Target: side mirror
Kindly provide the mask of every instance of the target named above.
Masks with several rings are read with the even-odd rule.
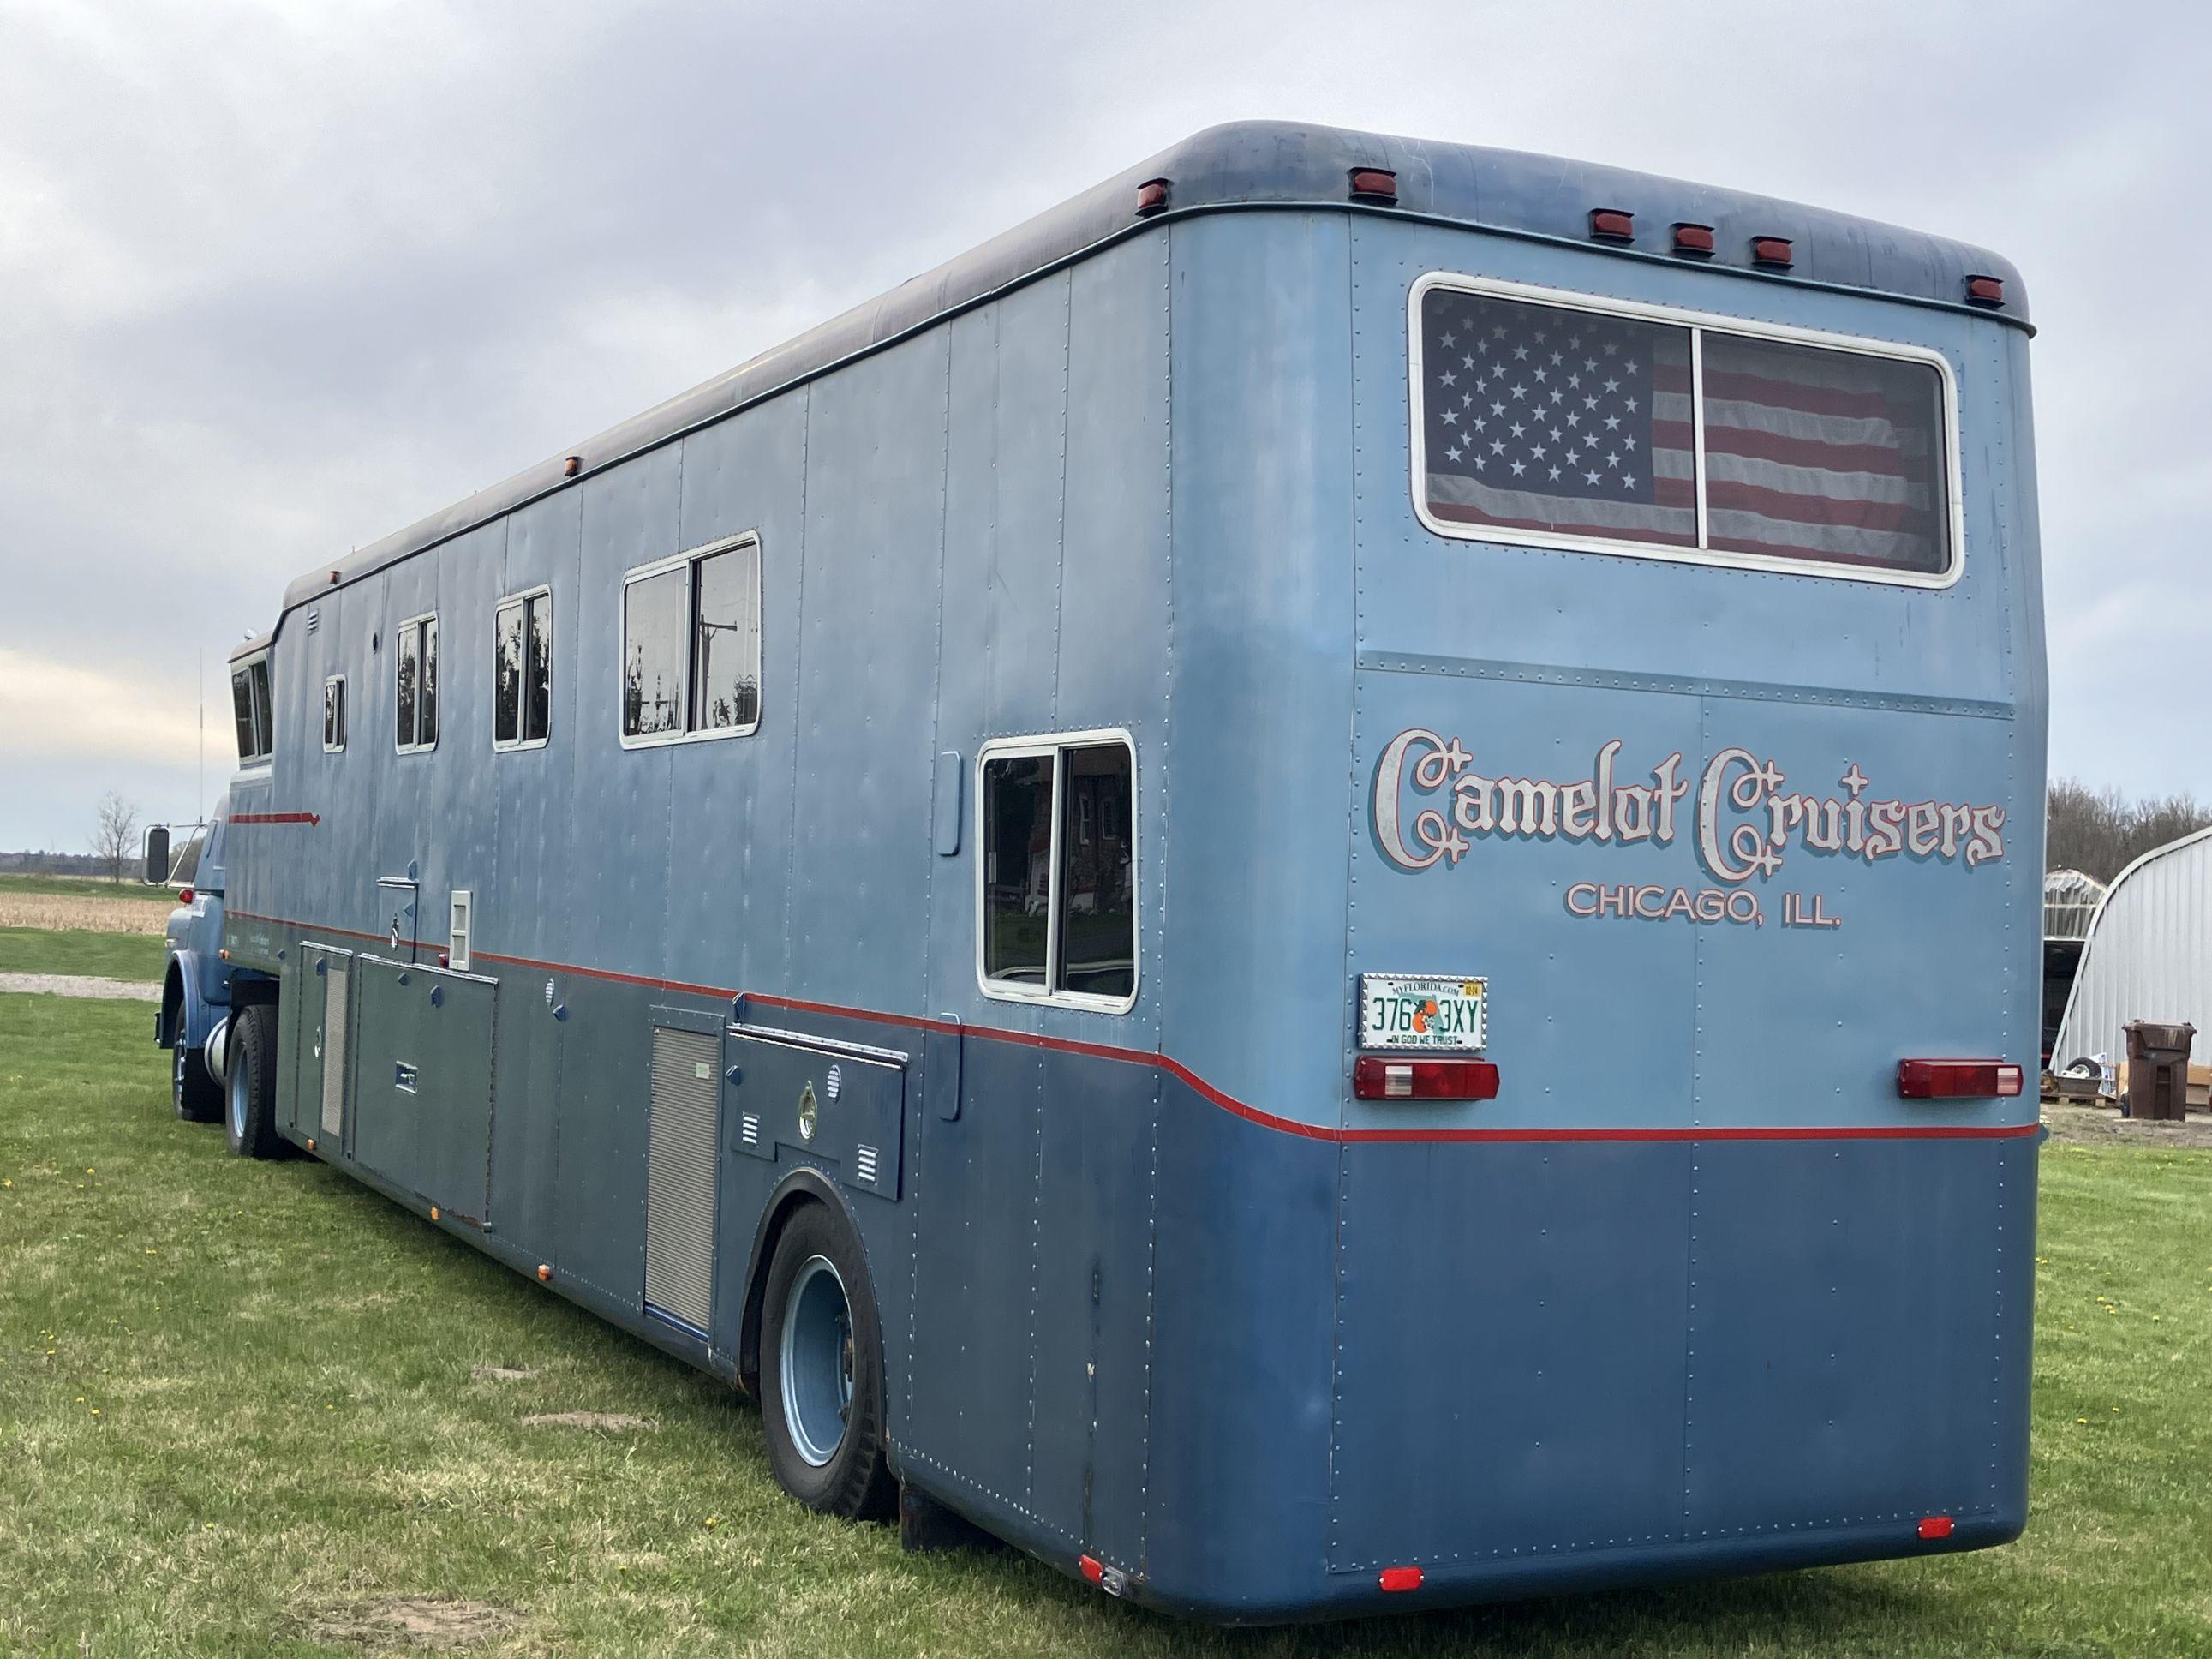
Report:
[[[145,836],[144,882],[149,885],[166,885],[171,868],[171,833],[167,826],[155,825],[149,828]]]

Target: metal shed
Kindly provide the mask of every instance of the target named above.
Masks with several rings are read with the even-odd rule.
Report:
[[[2099,904],[2053,1048],[2054,1064],[2100,1054],[2117,1058],[2125,1050],[2124,1024],[2133,1019],[2195,1023],[2200,1033],[2191,1058],[2200,1062],[2212,1048],[2212,830],[2207,828],[2144,854],[2121,872]]]

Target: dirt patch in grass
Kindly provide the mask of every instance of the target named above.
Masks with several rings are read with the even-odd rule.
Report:
[[[18,892],[0,888],[0,927],[160,935],[165,932],[171,906],[137,897],[114,897]]]
[[[2195,1113],[2185,1122],[2158,1121],[2124,1118],[2117,1109],[2061,1103],[2046,1103],[2042,1109],[2043,1120],[2055,1140],[2106,1145],[2117,1143],[2184,1148],[2212,1148],[2212,1115]]]
[[[653,1420],[631,1415],[580,1411],[530,1416],[523,1419],[523,1426],[537,1428],[557,1427],[611,1432],[652,1431],[659,1426]]]
[[[413,1649],[443,1652],[479,1644],[507,1635],[520,1621],[514,1613],[483,1602],[422,1596],[392,1596],[323,1609],[309,1619],[307,1626],[316,1640],[376,1650]]]
[[[511,1382],[526,1380],[534,1373],[526,1368],[490,1364],[478,1364],[472,1368],[472,1376],[477,1380]]]

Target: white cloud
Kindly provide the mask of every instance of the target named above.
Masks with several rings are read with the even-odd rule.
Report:
[[[193,765],[202,734],[195,705],[176,702],[174,684],[109,672],[0,647],[0,738],[11,759],[76,758],[89,763],[149,763],[162,768]],[[225,708],[210,708],[209,744],[226,767],[234,757]]]

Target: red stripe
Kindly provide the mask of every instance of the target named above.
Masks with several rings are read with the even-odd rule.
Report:
[[[1990,1139],[2021,1138],[2036,1133],[2040,1124],[1791,1127],[1452,1127],[1421,1128],[1339,1127],[1288,1119],[1248,1104],[1215,1087],[1180,1061],[1162,1053],[898,1013],[866,1010],[770,994],[742,994],[732,989],[478,951],[477,958],[612,982],[729,1000],[743,994],[749,1004],[948,1035],[972,1036],[980,1039],[1164,1070],[1212,1103],[1255,1124],[1309,1139],[1337,1143],[1497,1141],[1501,1142],[1905,1139]],[[234,910],[235,919],[384,942],[380,936]]]
[[[276,824],[305,823],[313,826],[319,823],[319,815],[311,812],[284,812],[281,813],[234,813],[229,821],[235,824]]]

